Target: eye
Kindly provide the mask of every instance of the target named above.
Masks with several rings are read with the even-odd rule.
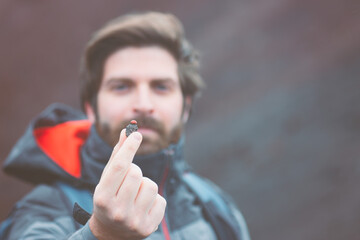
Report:
[[[156,89],[161,90],[167,90],[168,89],[166,85],[165,87],[165,84],[157,84],[156,87]]]
[[[126,91],[130,89],[130,85],[126,83],[117,83],[119,84],[114,84],[111,88],[113,91],[122,92]]]
[[[156,85],[155,83],[153,87],[156,91],[161,92],[166,92],[170,90],[170,87],[165,83],[156,83]]]

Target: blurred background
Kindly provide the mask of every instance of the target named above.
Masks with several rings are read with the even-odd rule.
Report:
[[[156,10],[174,13],[183,22],[189,39],[202,53],[202,72],[207,84],[207,89],[196,103],[195,110],[186,129],[187,141],[186,157],[198,173],[211,179],[231,194],[245,216],[253,239],[277,240],[281,239],[304,240],[360,239],[360,161],[360,2],[356,0],[323,0],[199,1],[112,1],[80,0],[76,1],[0,0],[0,158],[2,163],[17,139],[21,136],[30,120],[52,102],[61,102],[79,109],[79,91],[78,68],[83,48],[92,33],[110,19],[130,11]],[[4,219],[15,202],[33,187],[0,173],[0,220]]]

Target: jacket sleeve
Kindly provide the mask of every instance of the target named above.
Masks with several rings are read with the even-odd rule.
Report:
[[[51,186],[45,185],[39,185],[31,192],[20,201],[16,205],[11,214],[11,224],[4,239],[15,240],[20,240],[24,239],[29,240],[38,240],[42,239],[51,240],[67,239],[76,240],[96,240],[88,225],[82,226],[75,222],[72,217],[72,208],[59,190]]]
[[[238,228],[240,229],[240,233],[241,237],[242,240],[250,240],[250,236],[246,222],[241,212],[240,211],[232,201],[231,199],[230,201],[228,201],[230,209],[231,209],[234,216],[237,221]]]
[[[241,240],[251,240],[248,228],[244,217],[232,198],[232,197],[221,189],[215,184],[207,179],[206,180],[214,189],[224,200],[227,204],[232,215],[233,215],[233,219],[237,222],[234,223],[239,231],[239,236]]]

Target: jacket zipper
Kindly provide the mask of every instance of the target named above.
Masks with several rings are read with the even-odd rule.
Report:
[[[168,165],[166,165],[166,168],[165,168],[163,177],[160,184],[159,190],[159,194],[165,198],[165,185],[167,177],[168,177],[169,169]],[[161,226],[162,230],[165,240],[171,240],[170,235],[168,224],[166,220],[166,213],[165,211],[165,215],[161,222]]]

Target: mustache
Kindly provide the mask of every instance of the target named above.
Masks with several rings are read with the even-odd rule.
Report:
[[[136,120],[139,128],[148,128],[153,130],[161,134],[161,135],[165,133],[165,128],[162,122],[159,121],[152,117],[147,116],[143,115],[138,115],[134,117],[133,118],[124,120],[121,125],[122,128],[124,128],[129,124],[131,120]]]

